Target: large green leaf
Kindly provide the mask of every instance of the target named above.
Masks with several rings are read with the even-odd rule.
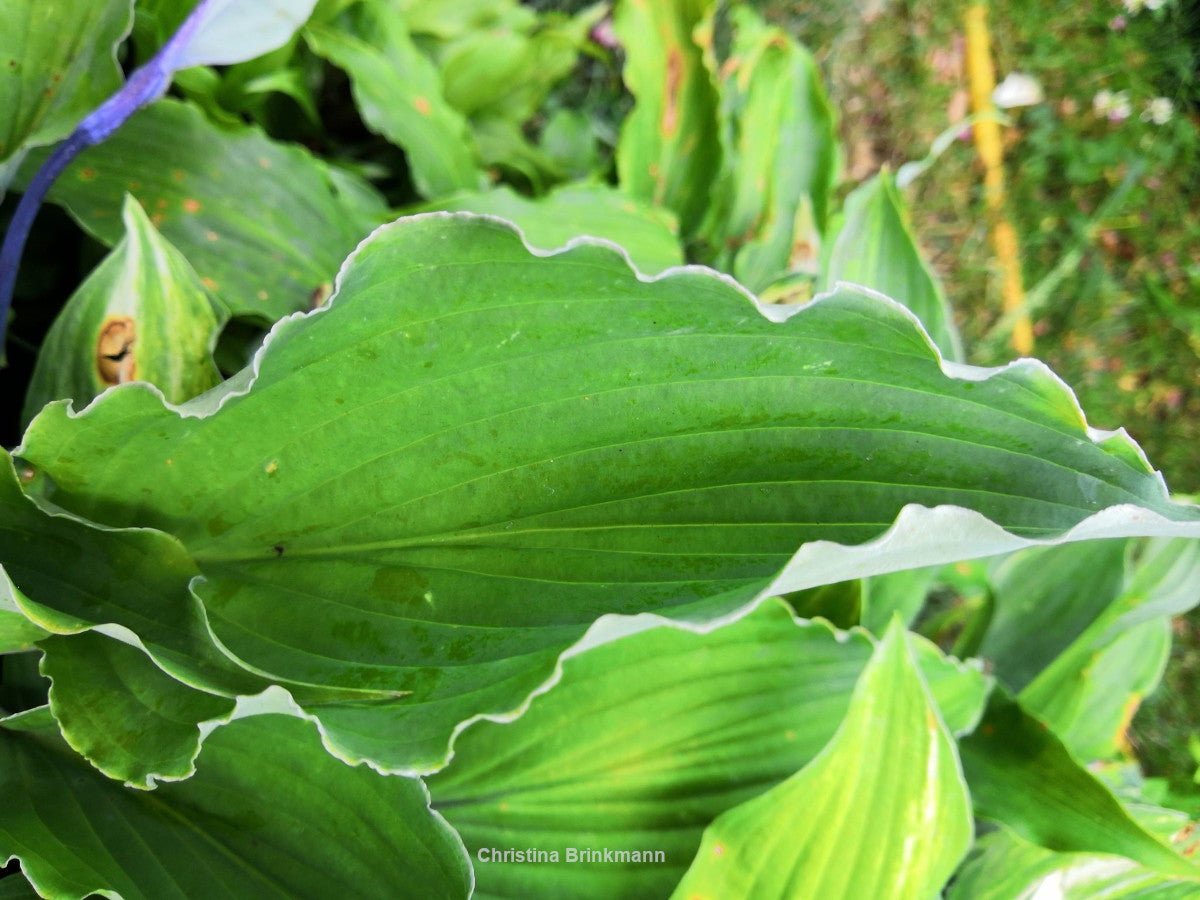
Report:
[[[894,621],[856,686],[845,720],[831,741],[810,764],[776,788],[721,815],[707,830],[694,862],[672,896],[678,900],[715,900],[732,896],[765,900],[823,900],[830,897],[880,897],[931,898],[936,896],[970,846],[973,828],[968,797],[955,747],[909,651],[903,628]]]
[[[1136,822],[1104,784],[1079,764],[1051,732],[999,689],[992,691],[987,710],[977,730],[959,742],[962,759],[977,816],[1003,824],[1028,841],[1058,852],[1111,854],[1126,857],[1154,871],[1171,876],[1200,879],[1200,868],[1182,858]]]
[[[741,282],[756,291],[793,272],[815,275],[837,169],[834,113],[822,86],[820,73],[811,55],[780,28],[767,26],[756,11],[739,6],[731,13],[734,41],[728,62],[720,68],[721,115],[727,134],[723,179],[704,228],[715,249],[718,268],[732,272]]]
[[[427,806],[427,794],[421,782],[346,766],[325,753],[311,725],[285,716],[258,716],[234,722],[209,735],[195,775],[183,783],[162,785],[153,792],[131,791],[95,772],[64,745],[50,716],[41,710],[0,723],[0,859],[17,856],[28,878],[49,898],[81,898],[98,891],[112,892],[126,900],[212,897],[233,898],[324,898],[341,895],[365,898],[466,898],[470,888],[469,866],[457,837]]]
[[[312,25],[304,33],[310,48],[349,73],[356,102],[368,127],[405,149],[416,188],[425,197],[436,197],[459,190],[481,188],[484,178],[465,118],[448,104],[444,97],[440,72],[416,47],[398,10],[380,2],[363,2],[341,18],[338,26]]]
[[[126,193],[135,196],[165,239],[181,251],[212,291],[236,314],[255,314],[273,319],[310,306],[314,290],[331,280],[344,257],[385,215],[383,202],[366,183],[330,168],[299,147],[276,143],[254,128],[219,129],[193,107],[165,99],[140,112],[107,141],[82,153],[49,193],[50,200],[64,206],[92,234],[110,246],[125,236],[120,214]]]
[[[623,79],[637,102],[622,128],[617,155],[617,168],[621,187],[636,197],[669,208],[678,215],[685,236],[696,230],[707,206],[712,184],[719,172],[720,156],[717,123],[717,96],[693,32],[707,17],[714,0],[660,0],[651,3],[623,0],[615,6],[613,26],[626,51]]]
[[[823,623],[795,623],[783,604],[771,600],[746,618],[703,635],[662,627],[594,648],[564,661],[561,679],[514,722],[474,724],[459,737],[451,764],[429,782],[434,805],[458,831],[476,861],[477,897],[665,897],[684,873],[699,846],[703,829],[719,814],[782,781],[808,763],[832,737],[845,714],[855,682],[872,655],[871,643],[861,632],[839,635]],[[981,710],[987,681],[979,672],[957,665],[923,641],[916,644],[916,658],[951,729],[967,729]],[[490,848],[533,847],[558,857],[532,865],[511,865],[492,858]],[[661,861],[618,858],[590,866],[578,859],[578,850],[662,851]]]
[[[53,143],[67,136],[81,119],[121,85],[122,77],[115,50],[131,27],[133,0],[0,0],[0,162],[9,160],[25,148]],[[0,197],[7,186],[7,180],[0,177]]]
[[[683,254],[674,217],[662,208],[645,205],[603,184],[573,184],[557,189],[539,200],[528,200],[505,185],[488,192],[452,196],[426,208],[494,215],[510,220],[519,226],[531,246],[549,249],[556,248],[583,234],[611,240],[624,248],[637,268],[645,274],[654,274],[683,263]]]
[[[183,402],[216,385],[221,379],[210,354],[224,316],[183,256],[156,231],[137,202],[128,197],[122,212],[126,236],[71,297],[44,340],[26,397],[24,417],[27,422],[43,406],[54,399],[73,399],[80,409],[110,385],[136,380],[152,383],[172,402]]]
[[[847,289],[773,322],[731,281],[693,268],[646,282],[612,248],[583,243],[559,254],[536,255],[504,223],[457,214],[428,214],[381,229],[342,271],[337,294],[327,309],[279,322],[250,371],[228,391],[176,410],[136,384],[109,391],[80,417],[52,404],[30,425],[20,454],[44,474],[34,493],[93,522],[160,529],[178,537],[205,578],[195,586],[217,641],[248,667],[288,681],[378,692],[411,692],[388,710],[410,735],[437,705],[455,697],[454,715],[506,712],[553,669],[556,658],[606,613],[654,613],[703,621],[744,608],[760,597],[872,573],[1006,551],[1034,539],[1061,540],[1116,533],[1200,533],[1200,513],[1168,502],[1163,485],[1126,437],[1089,437],[1073,397],[1039,365],[946,373],[912,316],[897,305]],[[605,618],[590,640],[619,635],[637,624]],[[364,723],[359,730],[377,744],[390,732]]]
[[[916,314],[947,359],[963,359],[962,348],[949,305],[936,276],[924,259],[908,220],[907,207],[890,173],[886,169],[848,196],[831,244],[822,261],[821,285],[827,290],[841,281],[853,282],[879,291],[902,303]]]

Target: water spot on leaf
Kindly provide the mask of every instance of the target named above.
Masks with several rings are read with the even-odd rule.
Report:
[[[98,373],[104,384],[112,386],[134,380],[136,373],[136,356],[134,349],[136,338],[136,327],[133,319],[125,316],[107,318],[101,328],[97,342],[95,359]]]

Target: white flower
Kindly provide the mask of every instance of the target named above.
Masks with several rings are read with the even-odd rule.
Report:
[[[1166,0],[1144,0],[1144,4],[1145,8],[1154,11],[1160,9],[1164,4]]]
[[[1127,91],[1113,92],[1104,88],[1093,97],[1093,112],[1098,116],[1107,118],[1111,122],[1117,123],[1126,120],[1131,114],[1132,108]]]
[[[1141,11],[1147,4],[1147,0],[1123,0],[1123,5],[1126,11],[1132,15],[1135,15]]]
[[[1157,125],[1164,125],[1172,118],[1174,111],[1173,101],[1165,97],[1157,97],[1147,103],[1145,108],[1140,117],[1142,121],[1149,121]]]
[[[1033,77],[1024,73],[1014,72],[1007,75],[1005,79],[994,89],[992,97],[994,104],[1001,109],[1007,109],[1034,105],[1044,100],[1044,94],[1040,83]]]

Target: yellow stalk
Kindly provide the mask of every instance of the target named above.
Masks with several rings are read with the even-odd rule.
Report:
[[[984,167],[984,199],[988,211],[991,243],[1000,269],[1003,306],[1005,313],[1012,313],[1025,305],[1019,258],[1019,247],[1016,232],[1005,213],[1005,194],[1002,144],[999,124],[991,98],[995,85],[995,74],[991,55],[986,3],[974,3],[965,11],[966,57],[972,113],[985,115],[973,124],[974,141]],[[1014,325],[1011,340],[1013,348],[1022,356],[1032,355],[1033,333],[1028,314],[1020,314]]]

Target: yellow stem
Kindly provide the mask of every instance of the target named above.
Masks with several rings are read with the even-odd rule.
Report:
[[[968,79],[972,111],[976,114],[990,113],[993,117],[986,117],[976,120],[973,129],[975,144],[984,167],[983,193],[989,219],[991,241],[1000,271],[1003,308],[1007,314],[1024,307],[1024,299],[1017,234],[1005,212],[1005,193],[1001,134],[991,97],[995,87],[995,76],[991,53],[986,4],[974,3],[965,11],[965,23]],[[1028,314],[1021,314],[1015,323],[1011,339],[1013,348],[1022,356],[1031,355],[1033,350],[1033,333]]]

